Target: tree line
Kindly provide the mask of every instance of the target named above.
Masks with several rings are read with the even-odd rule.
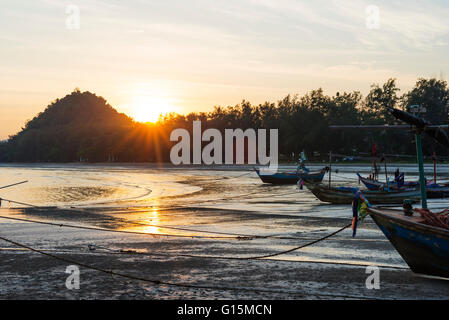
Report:
[[[239,105],[225,107],[215,106],[211,112],[195,112],[184,115],[171,113],[161,117],[157,123],[140,123],[114,109],[105,99],[90,92],[81,92],[78,88],[61,99],[56,99],[42,112],[26,123],[22,130],[0,144],[0,162],[75,162],[79,161],[96,162],[170,162],[170,148],[177,142],[170,141],[170,134],[174,129],[183,128],[191,132],[193,121],[202,120],[202,129],[215,128],[222,132],[226,129],[279,129],[279,151],[281,160],[296,161],[301,151],[305,151],[309,159],[319,160],[327,158],[328,152],[350,155],[370,155],[374,143],[379,154],[415,154],[415,144],[412,131],[384,130],[330,130],[329,125],[368,124],[394,124],[398,122],[387,112],[387,107],[394,107],[406,110],[408,106],[418,104],[428,111],[421,116],[433,124],[448,124],[449,88],[445,80],[419,78],[411,91],[401,93],[394,79],[388,79],[383,85],[373,84],[365,97],[358,91],[338,93],[332,96],[326,95],[322,89],[312,90],[303,95],[288,95],[277,102],[266,102],[256,105],[244,100]],[[449,156],[449,151],[433,142],[430,138],[423,137],[423,153],[430,156],[434,151],[440,156]]]

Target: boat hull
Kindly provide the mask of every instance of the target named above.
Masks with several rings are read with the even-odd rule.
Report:
[[[434,199],[449,198],[449,187],[443,186],[445,187],[438,187],[426,188],[426,194],[428,199]]]
[[[295,174],[278,173],[271,175],[265,174],[261,174],[258,172],[259,177],[264,183],[277,184],[296,184],[300,178]]]
[[[376,208],[369,208],[368,210],[372,218],[384,234],[389,240],[413,272],[428,275],[444,277],[449,277],[449,230],[444,229],[427,225],[423,223],[421,217],[409,217],[405,216],[398,210],[388,210]]]
[[[322,184],[305,183],[306,187],[321,201],[336,204],[351,204],[354,198],[353,188],[345,188],[329,187]],[[389,191],[391,192],[381,191],[373,191],[367,190],[363,192],[364,195],[371,204],[402,204],[405,199],[409,199],[416,202],[420,201],[420,194],[418,190],[412,189],[414,190]]]
[[[426,186],[426,194],[428,199],[434,199],[449,198],[449,187],[446,185],[437,185],[433,186]],[[381,189],[386,188],[386,183],[371,179],[360,177],[362,176],[358,175],[361,182],[365,185],[368,190],[377,190]],[[420,185],[416,182],[410,182],[405,186],[414,186],[418,187]],[[390,184],[390,188],[397,189],[397,183],[393,182]]]
[[[358,172],[357,175],[359,179],[365,186],[368,190],[377,190],[387,188],[387,183],[372,179],[362,177]],[[418,188],[419,187],[419,183],[415,181],[411,181],[409,182],[405,182],[403,186],[401,187],[412,188]],[[398,184],[394,181],[390,181],[388,186],[392,189],[396,189],[398,188]]]
[[[296,184],[300,179],[303,180],[317,183],[323,180],[325,173],[324,169],[318,172],[303,173],[289,172],[277,172],[274,174],[263,173],[256,169],[256,171],[259,177],[264,183],[277,184]]]

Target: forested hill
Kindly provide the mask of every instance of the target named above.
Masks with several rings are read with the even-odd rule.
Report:
[[[95,161],[107,161],[113,153],[121,155],[126,162],[133,159],[126,154],[120,154],[120,152],[126,152],[125,148],[121,148],[116,144],[124,136],[136,129],[139,125],[123,113],[119,113],[107,103],[105,99],[89,92],[82,92],[76,90],[62,99],[58,99],[52,103],[42,112],[26,123],[25,127],[17,134],[9,138],[8,142],[1,146],[0,161],[27,162],[67,162],[88,160]]]
[[[305,150],[308,159],[315,160],[325,159],[328,152],[350,155],[369,154],[374,143],[379,154],[415,154],[414,136],[410,131],[329,130],[328,126],[334,124],[392,124],[396,121],[386,112],[386,107],[395,107],[403,109],[414,104],[419,104],[428,110],[422,117],[434,124],[449,124],[449,88],[446,81],[434,79],[419,79],[410,91],[401,94],[394,79],[390,79],[382,85],[372,85],[370,92],[364,97],[357,91],[338,93],[332,96],[326,95],[322,89],[313,90],[302,95],[287,96],[276,103],[270,102],[254,105],[244,99],[239,105],[224,107],[215,107],[211,112],[191,113],[187,115],[169,114],[155,124],[144,124],[136,122],[124,114],[119,113],[107,103],[105,99],[92,93],[76,91],[51,103],[44,111],[28,122],[20,132],[0,144],[0,162],[73,162],[77,161],[100,162],[169,162],[170,148],[175,143],[169,141],[171,131],[178,128],[184,128],[191,132],[193,120],[202,120],[202,129],[215,128],[222,132],[226,129],[279,129],[279,150],[281,159],[296,161],[300,152]],[[449,151],[423,136],[424,155],[430,155],[435,151],[438,156],[449,156]]]

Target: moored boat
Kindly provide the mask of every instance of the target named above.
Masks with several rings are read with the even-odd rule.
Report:
[[[359,173],[356,173],[360,181],[364,184],[367,189],[372,190],[376,190],[388,188],[395,189],[403,187],[418,187],[420,182],[416,181],[404,181],[398,182],[401,181],[397,178],[395,178],[395,180],[388,182],[388,187],[386,182],[382,182],[378,180],[361,176]],[[403,173],[402,176],[403,178]]]
[[[331,187],[318,183],[305,182],[306,187],[321,201],[336,204],[351,204],[354,198],[354,194],[358,191],[358,188],[346,187]],[[388,191],[382,190],[369,190],[363,191],[363,193],[370,203],[379,204],[402,204],[404,200],[409,199],[416,202],[420,201],[420,195],[419,190],[413,189],[402,189],[400,190],[392,190]]]
[[[417,216],[407,216],[400,210],[368,207],[368,212],[374,221],[409,266],[413,272],[436,276],[449,277],[449,230],[439,227],[428,225],[424,223],[424,218]]]
[[[449,198],[449,183],[439,184],[431,183],[431,182],[426,185],[426,190],[427,198],[432,199],[445,198]],[[387,183],[376,180],[363,177],[357,172],[359,179],[365,186],[369,190],[376,190],[383,189],[387,188]],[[404,187],[411,188],[409,187],[414,187],[419,188],[419,182],[415,181],[405,182],[399,186],[397,181],[393,181],[388,184],[388,188],[392,189],[396,189]]]
[[[426,186],[426,190],[427,198],[432,199],[434,199],[449,198],[449,183],[444,183],[446,184],[429,184]]]
[[[301,169],[296,171],[279,171],[273,174],[269,172],[265,172],[260,170],[259,168],[254,168],[259,177],[264,183],[279,184],[296,184],[300,180],[315,182],[321,182],[327,170],[326,167],[319,171],[306,171]]]
[[[416,144],[422,209],[413,209],[410,203],[404,202],[403,211],[383,208],[374,208],[363,195],[354,198],[353,209],[353,215],[354,237],[357,224],[359,208],[358,202],[362,200],[366,205],[367,211],[378,226],[412,270],[418,273],[449,278],[449,208],[439,213],[434,213],[427,209],[427,195],[422,153],[421,134],[425,133],[443,145],[449,148],[449,137],[441,130],[442,126],[432,126],[423,119],[401,110],[395,109],[389,109],[393,116],[413,126],[415,133]],[[421,216],[413,216],[414,212],[418,212]]]

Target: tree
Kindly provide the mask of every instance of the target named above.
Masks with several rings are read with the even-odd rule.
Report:
[[[414,87],[411,91],[404,95],[402,99],[404,108],[413,105],[419,105],[427,110],[425,114],[422,115],[425,119],[434,124],[448,123],[449,93],[449,89],[446,81],[434,79],[427,79],[419,78]]]

